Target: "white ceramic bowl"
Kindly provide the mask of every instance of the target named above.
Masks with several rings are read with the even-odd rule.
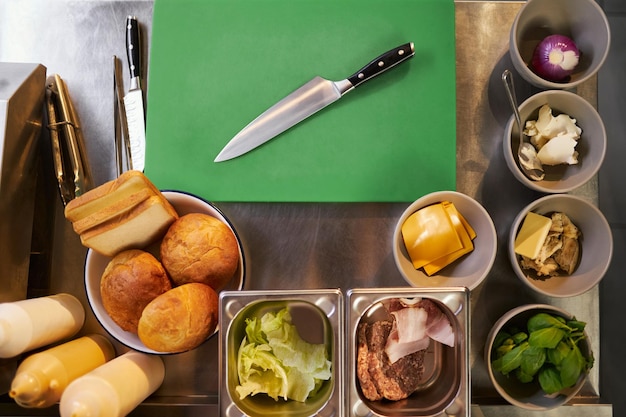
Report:
[[[610,44],[610,29],[608,21],[601,7],[593,0],[528,0],[516,16],[510,32],[510,53],[511,59],[518,73],[527,81],[537,87],[544,89],[571,89],[595,75],[602,66],[608,55]],[[569,78],[564,82],[554,82],[543,79],[531,70],[530,65],[535,48],[547,35],[558,34],[567,36],[574,40],[581,53],[579,63]]]
[[[495,227],[489,214],[476,200],[462,193],[454,191],[440,191],[423,196],[408,207],[400,217],[394,231],[393,240],[393,253],[396,265],[406,281],[414,287],[465,287],[471,290],[475,288],[485,279],[494,263],[497,250],[497,239]],[[478,235],[474,240],[474,250],[441,270],[433,276],[429,276],[420,269],[415,269],[407,253],[401,230],[403,224],[410,215],[419,209],[443,201],[450,201],[466,219]]]
[[[568,319],[572,318],[571,314],[559,308],[543,304],[530,304],[517,307],[504,314],[494,325],[489,332],[485,346],[484,356],[490,380],[500,395],[511,404],[526,409],[536,411],[546,411],[561,406],[573,398],[580,390],[584,384],[587,374],[582,374],[574,386],[564,390],[557,395],[548,395],[544,393],[537,382],[521,383],[513,376],[506,376],[492,369],[491,363],[493,359],[492,350],[496,336],[501,330],[513,327],[524,329],[529,318],[538,313],[543,312]],[[585,331],[585,339],[578,344],[585,358],[592,357],[591,344]],[[583,317],[577,317],[578,320],[586,321]]]
[[[607,134],[601,117],[592,105],[583,98],[571,92],[559,90],[551,90],[538,93],[530,97],[519,106],[520,114],[523,126],[529,120],[537,120],[539,109],[546,103],[552,108],[554,116],[564,113],[575,119],[582,132],[575,150],[579,153],[577,164],[569,165],[544,166],[545,178],[540,181],[530,180],[520,169],[517,157],[517,152],[519,141],[519,130],[513,115],[506,126],[503,139],[503,153],[507,166],[517,180],[529,188],[545,193],[564,193],[574,190],[589,181],[599,170],[604,160],[607,146]],[[525,137],[527,141],[531,138]]]
[[[144,345],[136,334],[121,329],[111,318],[103,307],[100,289],[100,279],[111,258],[89,249],[87,253],[85,267],[85,285],[88,302],[96,318],[102,326],[111,336],[124,345],[138,351],[154,354],[167,354],[167,352],[158,352],[148,348]],[[233,225],[217,207],[199,197],[188,193],[177,191],[163,191],[163,194],[181,216],[190,213],[206,213],[219,219],[230,227],[237,239],[240,257],[239,266],[235,276],[224,290],[239,290],[243,288],[245,273],[245,265],[244,254],[240,238]]]
[[[525,207],[518,213],[513,222],[509,233],[508,246],[509,259],[516,276],[527,286],[541,294],[554,297],[568,297],[580,295],[589,290],[599,283],[607,271],[611,261],[613,250],[613,240],[610,226],[601,211],[591,203],[579,197],[567,194],[545,196],[536,200]],[[554,212],[564,212],[580,230],[581,255],[578,266],[572,275],[553,277],[540,281],[531,271],[521,269],[514,248],[515,238],[527,213],[531,211],[543,215],[548,215]]]

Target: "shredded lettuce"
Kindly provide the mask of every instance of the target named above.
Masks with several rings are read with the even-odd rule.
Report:
[[[331,379],[331,364],[324,344],[311,344],[301,339],[296,327],[291,322],[291,315],[286,307],[276,313],[266,313],[260,320],[256,318],[246,319],[246,336],[241,343],[238,353],[238,368],[239,384],[236,389],[240,399],[263,392],[278,402],[280,396],[285,400],[291,399],[302,403],[317,392],[324,381]]]

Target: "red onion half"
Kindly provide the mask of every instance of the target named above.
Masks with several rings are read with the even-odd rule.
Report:
[[[537,46],[534,51],[532,59],[532,66],[536,74],[547,80],[557,82],[565,80],[573,71],[579,62],[580,53],[574,41],[569,37],[562,35],[550,35],[541,41]]]

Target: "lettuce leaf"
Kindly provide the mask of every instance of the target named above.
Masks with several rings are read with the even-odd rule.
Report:
[[[324,344],[312,344],[301,339],[296,327],[291,324],[291,318],[287,307],[275,313],[266,313],[260,320],[256,318],[246,319],[246,335],[239,349],[238,356],[238,373],[240,385],[236,387],[240,399],[263,392],[278,402],[281,397],[285,400],[290,399],[303,402],[318,391],[323,381],[331,379],[331,365]]]

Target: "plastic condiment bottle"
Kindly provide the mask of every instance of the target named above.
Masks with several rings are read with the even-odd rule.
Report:
[[[0,304],[0,358],[10,358],[27,351],[53,343],[74,335],[78,332],[84,323],[85,313],[83,306],[77,298],[69,294],[63,293],[54,295]]]
[[[19,366],[12,382],[9,394],[20,406],[31,408],[44,408],[52,405],[59,401],[63,392],[70,382],[115,358],[115,351],[110,341],[101,335],[94,334],[79,338],[34,354],[26,358]]]
[[[60,417],[121,417],[127,415],[158,388],[163,381],[165,372],[163,361],[159,356],[146,354],[134,351],[129,351],[75,380],[63,392],[60,403]]]

